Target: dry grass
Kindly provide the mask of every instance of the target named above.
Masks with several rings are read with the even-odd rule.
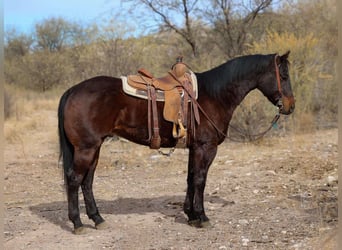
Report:
[[[55,92],[43,93],[37,93],[12,87],[7,85],[7,89],[13,103],[12,113],[8,119],[4,122],[4,131],[6,142],[11,143],[20,142],[24,141],[26,137],[34,135],[37,136],[40,132],[51,133],[51,135],[45,135],[52,139],[55,138],[56,130],[50,132],[47,126],[58,126],[53,119],[57,119],[57,108],[59,99],[59,95]]]

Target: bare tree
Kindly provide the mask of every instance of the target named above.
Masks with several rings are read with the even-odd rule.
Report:
[[[168,30],[173,31],[182,37],[187,43],[191,48],[193,54],[196,58],[199,54],[198,47],[194,26],[196,20],[195,15],[196,7],[199,1],[200,0],[178,0],[174,1],[164,0],[126,0],[126,2],[130,2],[137,3],[133,5],[141,7],[142,5],[154,14],[161,30]]]
[[[258,15],[271,5],[273,0],[236,1],[234,0],[211,0],[211,6],[203,11],[204,16],[213,28],[213,40],[229,58],[243,53],[252,25]]]
[[[208,39],[219,48],[229,58],[243,53],[250,34],[251,34],[252,26],[257,16],[268,8],[271,4],[273,0],[250,0],[246,1],[228,0],[211,0],[207,1],[201,0],[176,0],[172,1],[166,0],[125,0],[123,1],[133,3],[134,13],[141,7],[153,14],[158,25],[161,30],[170,30],[175,32],[182,37],[191,48],[194,56],[198,57],[200,53],[199,49],[201,42]],[[146,19],[146,12],[143,17]],[[205,35],[203,38],[203,32]]]

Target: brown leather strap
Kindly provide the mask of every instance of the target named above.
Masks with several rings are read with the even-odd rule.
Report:
[[[152,86],[151,85],[150,92],[152,107],[152,113],[153,127],[153,131],[151,141],[150,148],[155,149],[159,149],[160,147],[161,140],[159,132],[158,116],[157,105],[155,88]],[[149,121],[151,118],[152,117],[149,117]]]
[[[283,95],[281,85],[280,77],[279,68],[277,64],[277,57],[279,57],[277,54],[275,57],[274,63],[275,61],[275,68],[276,74],[277,84],[278,90],[281,95],[282,97]]]
[[[183,100],[182,105],[183,105],[182,109],[183,111],[183,121],[184,119],[183,123],[186,128],[188,125],[188,114],[189,98],[189,94],[185,91],[184,90]],[[190,84],[187,82],[183,83],[186,84]]]
[[[151,118],[152,112],[151,112],[152,107],[151,106],[152,102],[151,93],[151,85],[147,85],[147,93],[148,101],[147,99],[148,103],[148,117],[147,115],[148,123],[148,141],[151,141],[152,137],[152,131]]]
[[[182,85],[185,90],[189,95],[191,97],[191,101],[193,105],[192,106],[193,110],[192,110],[194,114],[197,124],[200,124],[200,121],[198,107],[196,99],[195,94],[192,87],[190,83],[191,81],[187,75],[186,78],[185,82],[188,82]]]

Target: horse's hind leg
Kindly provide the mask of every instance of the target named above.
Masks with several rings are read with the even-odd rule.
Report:
[[[100,148],[96,151],[94,158],[92,165],[92,166],[88,171],[85,176],[81,185],[82,190],[84,198],[84,200],[88,217],[93,220],[97,229],[103,228],[105,226],[104,221],[104,220],[99,213],[94,197],[93,192],[93,188],[92,188],[94,176],[95,171],[98,160]]]
[[[70,170],[66,175],[67,194],[68,202],[68,216],[69,218],[72,222],[74,226],[74,233],[76,234],[81,233],[83,229],[83,225],[80,218],[79,205],[79,200],[78,193],[79,187],[83,179],[83,175],[81,174],[77,174],[74,170]]]
[[[101,223],[101,219],[103,220],[99,215],[96,206],[92,192],[92,187],[93,177],[98,158],[99,150],[98,148],[92,148],[88,149],[79,149],[75,150],[74,155],[73,168],[69,170],[66,174],[67,184],[68,208],[69,212],[69,218],[72,222],[74,226],[74,230],[75,234],[83,233],[83,223],[81,222],[79,208],[79,198],[78,194],[79,188],[82,184],[82,190],[86,190],[84,196],[86,208],[89,216],[95,219],[97,223]]]

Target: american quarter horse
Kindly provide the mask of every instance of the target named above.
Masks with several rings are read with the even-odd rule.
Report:
[[[98,161],[101,146],[105,138],[116,135],[142,145],[149,145],[147,122],[147,100],[136,98],[123,93],[121,78],[98,76],[84,81],[68,89],[61,97],[58,109],[58,122],[60,146],[60,157],[63,161],[64,175],[68,204],[68,216],[74,226],[74,233],[81,233],[84,228],[80,218],[78,190],[81,187],[83,193],[87,215],[93,220],[97,229],[104,227],[105,223],[99,212],[94,197],[92,189],[94,174]],[[291,87],[288,66],[289,51],[283,55],[274,54],[264,55],[250,55],[238,57],[205,72],[195,73],[198,83],[198,104],[202,108],[200,112],[200,122],[191,138],[191,142],[188,146],[189,150],[187,185],[187,190],[183,209],[188,218],[189,224],[199,227],[208,226],[209,220],[205,213],[203,202],[203,195],[206,183],[208,170],[216,155],[218,146],[224,141],[232,115],[235,109],[249,92],[255,89],[260,90],[272,104],[279,107],[279,113],[287,115],[294,111],[295,103]],[[172,123],[164,120],[162,115],[163,103],[158,101],[158,110],[161,142],[160,146],[164,148],[170,148],[175,146],[176,140],[172,135]]]

